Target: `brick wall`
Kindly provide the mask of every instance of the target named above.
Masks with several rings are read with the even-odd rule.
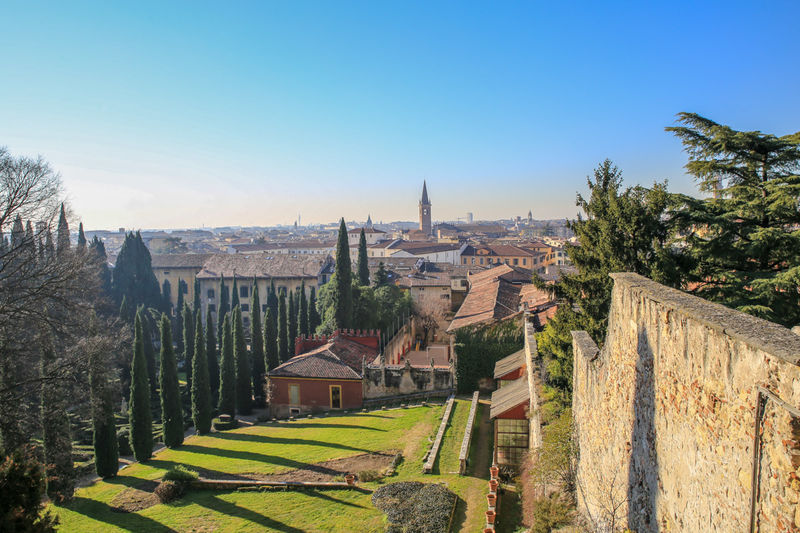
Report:
[[[579,453],[577,476],[579,509],[601,530],[607,529],[611,519],[640,533],[655,531],[751,531],[751,501],[755,486],[755,531],[799,531],[800,523],[800,413],[794,408],[800,405],[800,337],[780,326],[665,287],[635,274],[613,274],[614,284],[606,343],[600,351],[584,332],[573,332],[574,364],[573,409]]]

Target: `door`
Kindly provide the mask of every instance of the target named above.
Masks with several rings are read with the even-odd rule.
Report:
[[[330,385],[330,407],[333,409],[341,409],[341,386],[337,385]]]
[[[289,401],[290,405],[300,405],[300,390],[298,384],[289,384]]]

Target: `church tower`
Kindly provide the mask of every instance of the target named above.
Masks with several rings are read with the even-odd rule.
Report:
[[[422,195],[419,205],[420,224],[419,229],[427,235],[432,234],[431,215],[431,204],[428,197],[426,183],[424,180]]]

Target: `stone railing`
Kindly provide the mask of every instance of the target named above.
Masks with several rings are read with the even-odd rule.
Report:
[[[466,471],[467,463],[472,434],[478,405],[479,392],[475,391],[473,395],[464,435],[459,456],[459,474],[463,476]]]

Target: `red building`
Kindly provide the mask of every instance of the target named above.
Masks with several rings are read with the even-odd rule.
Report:
[[[378,354],[379,338],[376,332],[350,332],[338,331],[332,335],[297,339],[295,344],[297,356],[293,357],[268,373],[268,381],[271,411],[274,416],[289,416],[331,410],[361,408],[363,396],[362,378],[364,362],[370,363]]]

